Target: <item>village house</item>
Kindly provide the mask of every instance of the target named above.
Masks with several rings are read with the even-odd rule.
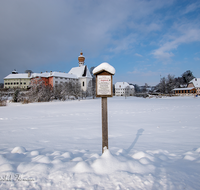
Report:
[[[187,87],[188,88],[177,88],[173,89],[174,93],[174,94],[179,95],[200,95],[200,78],[194,78],[194,79],[190,81]]]
[[[129,84],[126,82],[117,82],[115,85],[115,96],[133,96],[135,91],[134,86]]]
[[[192,88],[193,86],[196,90],[197,95],[200,95],[200,78],[195,78],[191,81],[190,82],[188,85],[189,89],[191,87]]]

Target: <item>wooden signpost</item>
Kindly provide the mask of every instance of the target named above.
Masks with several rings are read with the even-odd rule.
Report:
[[[96,97],[101,97],[102,109],[102,154],[104,151],[104,149],[108,149],[108,131],[107,106],[107,97],[112,97],[113,95],[113,86],[112,77],[115,73],[115,69],[110,65],[107,63],[102,63],[93,70],[93,74],[96,75]]]

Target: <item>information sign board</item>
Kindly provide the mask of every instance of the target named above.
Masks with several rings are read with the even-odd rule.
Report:
[[[112,84],[111,75],[97,75],[97,96],[111,96],[112,94]]]

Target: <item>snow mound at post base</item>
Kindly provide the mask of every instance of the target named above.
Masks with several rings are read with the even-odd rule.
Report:
[[[79,188],[88,189],[104,189],[108,188],[115,189],[162,189],[164,185],[168,189],[177,189],[177,184],[180,189],[184,189],[185,186],[189,187],[193,187],[193,183],[190,181],[196,181],[195,187],[199,186],[200,155],[198,151],[190,151],[185,153],[181,156],[179,155],[171,154],[167,151],[163,150],[150,151],[140,151],[136,152],[132,155],[129,155],[125,150],[121,149],[114,154],[107,149],[102,155],[95,154],[91,152],[81,150],[73,152],[66,152],[58,151],[39,154],[30,154],[35,150],[27,151],[24,157],[19,157],[16,162],[14,157],[9,157],[9,152],[3,155],[0,155],[0,176],[8,176],[14,179],[15,174],[20,175],[20,179],[34,179],[23,184],[16,180],[12,180],[12,188],[18,188],[35,189],[39,188],[46,189],[75,189]],[[2,186],[5,190],[11,188],[11,183],[4,182]],[[71,160],[65,158],[70,155]],[[82,158],[80,160],[74,158]],[[160,159],[164,157],[165,159]]]
[[[20,146],[19,147],[15,147],[11,152],[12,153],[21,153],[19,154],[24,153],[26,152],[26,149],[24,147]]]

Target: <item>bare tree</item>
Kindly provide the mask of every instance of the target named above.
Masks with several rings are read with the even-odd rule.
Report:
[[[61,91],[62,96],[62,100],[64,100],[68,99],[70,95],[68,90],[69,82],[65,82],[67,83],[63,83],[62,88],[62,93]]]
[[[175,84],[175,80],[174,75],[171,75],[169,74],[166,80],[166,93],[170,94],[171,92],[172,94],[172,90],[176,87]]]
[[[76,100],[77,99],[80,97],[81,93],[81,86],[80,82],[76,80],[77,81],[73,81],[72,84],[72,95],[75,96]]]
[[[54,99],[58,100],[62,100],[63,96],[62,95],[63,85],[61,84],[56,84],[53,89]]]
[[[96,77],[97,76],[93,75],[93,71],[95,67],[91,67],[90,70],[91,76],[92,74],[92,79],[89,83],[88,86],[90,87],[91,86],[90,92],[93,98],[93,100],[96,96]]]
[[[37,78],[32,81],[31,80],[30,89],[28,93],[27,92],[28,98],[28,100],[31,102],[37,102],[50,101],[52,97],[52,87],[50,86],[45,86],[45,84],[43,80],[39,78]]]
[[[25,70],[25,73],[33,73],[33,71],[31,70]]]
[[[163,77],[160,79],[159,88],[160,92],[162,93],[166,93],[166,79],[167,78]]]
[[[129,90],[130,92],[130,87],[128,85],[125,89],[125,95],[124,93],[125,97],[126,100],[127,95],[128,97],[130,93]]]
[[[4,99],[4,95],[0,90],[0,106],[6,106],[6,100]]]
[[[88,83],[90,93],[93,99],[96,97],[96,79],[94,76],[91,81],[89,83],[89,85]]]

